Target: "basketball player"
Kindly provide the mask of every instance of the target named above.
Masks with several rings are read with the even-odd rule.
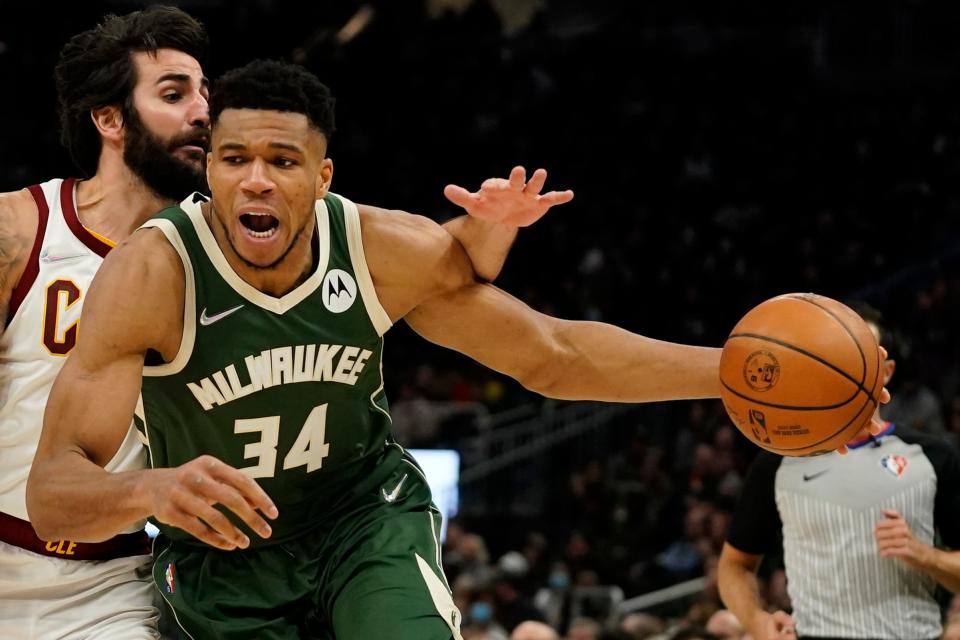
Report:
[[[60,179],[0,196],[0,314],[5,324],[0,341],[0,528],[0,638],[140,638],[156,636],[151,584],[136,573],[149,564],[149,541],[134,523],[109,539],[94,544],[37,538],[29,522],[23,493],[39,435],[49,388],[66,357],[77,344],[79,314],[93,275],[115,242],[123,239],[155,212],[205,185],[205,153],[208,146],[207,83],[200,66],[208,44],[204,27],[179,9],[159,7],[104,20],[103,24],[77,35],[63,48],[56,72],[63,140],[86,180]],[[569,192],[538,195],[546,174],[540,169],[527,184],[523,170],[517,167],[509,180],[489,180],[477,194],[452,185],[447,188],[448,197],[477,215],[498,218],[504,225],[457,219],[449,227],[478,261],[478,276],[495,277],[517,225],[531,223],[551,206],[573,197]],[[144,467],[145,459],[138,440],[132,433],[106,467],[115,470]]]
[[[418,465],[391,437],[381,371],[382,335],[402,317],[425,338],[462,352],[550,397],[634,402],[718,396],[719,350],[659,342],[602,323],[562,321],[537,313],[495,287],[476,282],[468,259],[453,239],[427,218],[357,205],[329,191],[333,170],[326,148],[333,121],[332,99],[326,87],[300,67],[259,61],[222,77],[212,99],[213,140],[207,168],[212,200],[196,194],[160,214],[110,254],[95,280],[77,346],[54,386],[26,496],[31,519],[41,537],[94,541],[108,538],[150,516],[163,530],[155,547],[154,579],[184,630],[193,638],[301,638],[446,640],[460,637],[460,621],[439,561],[439,515]],[[154,468],[142,471],[105,471],[135,415]]]
[[[756,640],[799,638],[867,638],[879,640],[927,640],[941,636],[941,614],[934,596],[937,583],[953,591],[960,589],[960,552],[942,551],[933,547],[935,531],[949,548],[960,548],[960,455],[944,441],[886,422],[882,431],[872,437],[866,428],[847,444],[848,453],[843,459],[836,453],[806,458],[785,458],[761,452],[750,468],[719,564],[719,586],[723,600]],[[755,575],[764,555],[774,549],[781,534],[789,593],[795,610],[791,616],[781,610],[770,614],[761,608]],[[889,345],[890,341],[882,332],[879,313],[861,304],[858,309],[879,340]],[[894,374],[895,360],[884,360],[885,383]]]

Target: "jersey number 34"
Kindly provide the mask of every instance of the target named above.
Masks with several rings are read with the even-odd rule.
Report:
[[[259,441],[246,444],[244,448],[244,459],[255,458],[255,464],[238,470],[253,478],[274,477],[276,471],[277,451],[280,427],[280,416],[270,416],[261,418],[236,420],[234,430],[236,434],[261,433]],[[286,470],[305,465],[308,473],[320,469],[324,460],[329,454],[330,445],[325,440],[327,404],[315,406],[305,421],[298,436],[284,458],[282,468]]]

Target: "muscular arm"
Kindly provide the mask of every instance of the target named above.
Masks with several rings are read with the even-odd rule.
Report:
[[[44,419],[44,427],[27,486],[27,505],[31,521],[39,536],[46,539],[68,538],[81,541],[104,541],[151,514],[141,480],[149,471],[109,473],[102,468],[113,456],[128,431],[137,400],[145,350],[164,344],[163,332],[176,329],[176,313],[182,314],[182,269],[177,272],[179,262],[171,249],[163,253],[158,231],[140,232],[111,252],[94,281],[85,303],[79,342],[59,374],[50,393]],[[179,274],[181,306],[164,303],[163,289],[173,287]]]
[[[613,325],[595,322],[561,320],[536,312],[520,301],[494,286],[476,283],[423,302],[405,317],[411,327],[428,340],[468,355],[486,366],[512,377],[529,389],[548,397],[570,400],[599,400],[615,402],[641,402],[715,397],[719,394],[718,367],[720,350],[665,342],[634,334]]]
[[[27,507],[32,524],[41,538],[98,541],[107,539],[149,516],[192,534],[201,541],[224,550],[248,547],[250,540],[213,505],[222,503],[262,537],[269,537],[271,529],[256,510],[277,518],[276,507],[254,480],[211,456],[202,455],[176,468],[112,473],[101,468],[111,459],[128,431],[139,393],[145,352],[152,348],[169,361],[176,355],[183,328],[184,271],[177,255],[158,230],[146,230],[136,233],[106,258],[86,299],[79,342],[56,380],[48,400],[43,431],[27,485]]]
[[[718,365],[720,350],[669,343],[640,336],[608,324],[562,320],[541,314],[494,286],[475,282],[469,260],[456,242],[426,218],[364,207],[360,209],[364,248],[379,299],[393,322],[404,316],[412,328],[428,340],[470,356],[482,364],[510,376],[528,388],[549,397],[630,402],[716,397],[719,393]]]
[[[27,190],[0,194],[0,331],[5,327],[8,317],[13,290],[24,272],[38,228],[38,214],[36,204]]]
[[[518,231],[517,227],[481,220],[468,215],[462,215],[443,224],[443,228],[460,243],[470,260],[474,272],[479,279],[490,282],[497,278],[505,262]]]

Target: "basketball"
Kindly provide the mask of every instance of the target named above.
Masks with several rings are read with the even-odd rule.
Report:
[[[741,432],[760,447],[784,456],[807,456],[830,452],[847,443],[871,418],[878,404],[884,381],[876,338],[868,326],[852,309],[830,298],[808,293],[793,293],[772,298],[752,309],[736,325],[724,344],[720,363],[721,397],[727,412]]]

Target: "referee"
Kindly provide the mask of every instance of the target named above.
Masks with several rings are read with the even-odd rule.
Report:
[[[941,612],[934,595],[938,582],[951,591],[960,591],[960,553],[934,548],[935,532],[947,547],[960,549],[960,455],[943,440],[889,423],[879,435],[870,437],[867,427],[849,443],[845,457],[835,452],[816,457],[792,458],[761,452],[751,465],[719,563],[719,590],[725,605],[734,612],[755,640],[829,639],[858,640],[936,640],[941,634]],[[792,616],[780,611],[770,614],[762,608],[755,576],[764,555],[775,549],[781,534],[788,588],[794,611]],[[881,340],[879,312],[863,305],[858,310]],[[885,382],[891,378],[896,363],[891,358],[884,362]]]

